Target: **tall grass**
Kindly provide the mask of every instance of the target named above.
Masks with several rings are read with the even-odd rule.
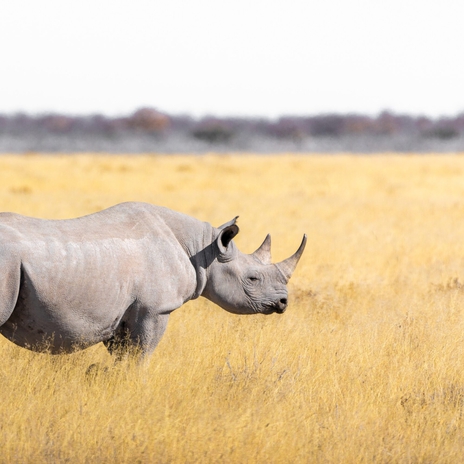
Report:
[[[295,251],[304,232],[308,233],[308,246],[290,284],[290,305],[285,315],[239,317],[229,314],[201,298],[173,312],[165,335],[146,369],[141,370],[130,360],[115,366],[102,345],[64,357],[32,353],[0,339],[0,461],[7,463],[115,462],[128,463],[238,463],[375,462],[384,463],[460,462],[464,452],[464,159],[460,156],[242,156],[124,156],[81,155],[75,156],[0,156],[0,209],[49,218],[63,218],[86,214],[122,201],[141,200],[167,206],[218,225],[239,214],[241,231],[235,240],[242,251],[251,253],[271,231],[275,260],[283,259]],[[86,376],[86,370],[94,362],[103,367]]]

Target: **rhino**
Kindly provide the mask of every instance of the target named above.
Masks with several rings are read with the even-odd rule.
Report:
[[[0,333],[15,344],[36,351],[47,351],[53,354],[68,353],[102,342],[111,354],[123,346],[126,351],[138,350],[142,358],[152,353],[165,331],[170,313],[188,301],[203,296],[233,314],[259,314],[284,313],[288,303],[287,284],[305,248],[306,234],[295,254],[280,263],[271,264],[271,240],[269,234],[255,252],[249,255],[240,252],[232,240],[238,234],[237,217],[217,228],[207,223],[164,207],[138,202],[126,202],[83,217],[61,220],[50,220],[28,217],[13,213],[0,213]]]

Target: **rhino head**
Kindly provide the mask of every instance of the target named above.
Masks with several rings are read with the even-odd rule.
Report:
[[[232,240],[239,233],[236,218],[218,228],[218,233],[210,249],[215,258],[209,260],[210,264],[207,271],[207,282],[202,295],[231,313],[240,314],[270,314],[275,312],[281,314],[286,310],[288,302],[287,284],[304,250],[306,243],[306,235],[304,235],[300,246],[294,255],[279,263],[271,264],[271,239],[269,233],[260,247],[253,253],[248,255],[240,252]]]

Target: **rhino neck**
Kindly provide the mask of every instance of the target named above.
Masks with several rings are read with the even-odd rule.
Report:
[[[204,227],[203,242],[200,248],[190,255],[190,260],[196,272],[197,284],[195,291],[191,299],[195,299],[202,295],[205,289],[208,279],[209,270],[212,263],[217,256],[216,247],[214,241],[217,235],[217,231],[208,223],[204,223]]]
[[[196,277],[196,287],[190,299],[196,299],[202,294],[206,285],[208,277],[209,267],[212,261],[216,258],[214,240],[217,236],[219,232],[210,224],[181,213],[175,212],[166,208],[157,207],[156,212],[157,216],[162,218],[163,222],[167,225],[169,229],[188,257],[195,271]]]

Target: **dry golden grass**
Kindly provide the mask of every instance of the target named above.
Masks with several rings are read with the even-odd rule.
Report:
[[[245,317],[231,315],[201,298],[174,312],[167,331],[146,370],[141,371],[129,361],[88,378],[84,371],[95,361],[111,367],[111,360],[101,345],[69,356],[57,357],[32,353],[0,339],[0,461],[7,463],[197,463],[295,463],[318,462],[370,463],[454,463],[462,461],[464,440],[464,156],[369,156],[213,156],[29,156],[0,156],[0,210],[51,218],[63,218],[86,214],[125,200],[140,200],[168,206],[217,225],[239,214],[241,230],[235,241],[243,252],[253,252],[268,231],[272,233],[275,259],[282,259],[294,252],[304,231],[309,235],[307,249],[290,284],[290,306],[285,315]]]

